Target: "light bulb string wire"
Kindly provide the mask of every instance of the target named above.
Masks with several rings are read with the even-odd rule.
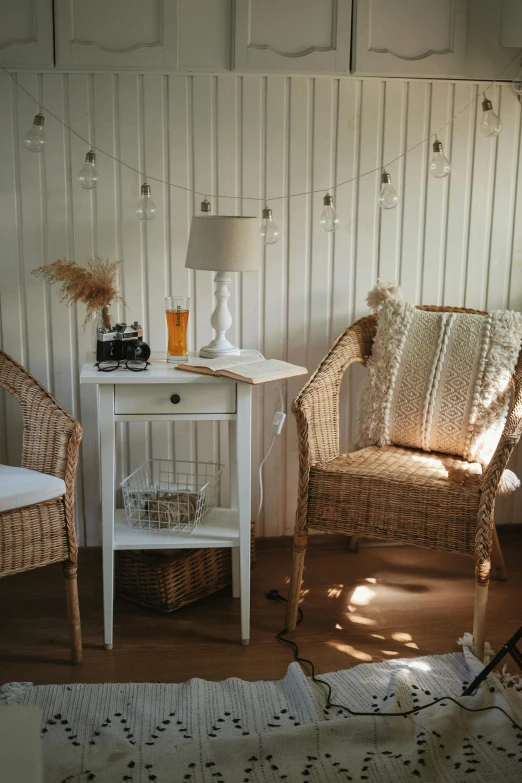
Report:
[[[386,163],[330,186],[272,197],[232,196],[217,194],[208,194],[193,188],[177,184],[170,181],[151,176],[146,176],[145,172],[118,158],[111,153],[93,144],[45,106],[27,90],[24,86],[20,84],[15,74],[11,73],[7,68],[1,67],[2,71],[8,75],[17,87],[25,93],[37,106],[39,112],[43,110],[66,129],[89,147],[112,160],[143,178],[145,182],[152,181],[190,193],[210,199],[230,199],[234,200],[264,202],[267,206],[270,202],[331,191],[335,191],[339,188],[377,172],[381,172],[416,149],[429,141],[448,126],[461,114],[472,105],[494,85],[499,81],[502,75],[522,53],[521,48],[488,85],[434,132],[410,147]]]

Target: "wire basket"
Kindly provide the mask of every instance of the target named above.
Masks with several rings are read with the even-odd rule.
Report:
[[[121,484],[127,523],[132,528],[170,530],[174,532],[190,533],[199,526],[210,510],[216,506],[218,501],[221,475],[223,466],[216,463],[150,459],[129,476]]]

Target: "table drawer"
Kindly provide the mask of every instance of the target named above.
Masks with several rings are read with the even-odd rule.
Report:
[[[115,385],[115,414],[195,414],[236,413],[236,384],[185,384],[176,384]]]

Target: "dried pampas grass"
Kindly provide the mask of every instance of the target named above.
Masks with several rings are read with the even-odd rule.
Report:
[[[118,294],[116,278],[117,270],[120,262],[96,257],[87,260],[86,267],[81,266],[74,261],[60,258],[47,266],[40,266],[31,273],[43,277],[49,283],[61,283],[59,294],[60,301],[64,301],[69,305],[81,302],[86,305],[86,313],[84,323],[84,328],[100,310],[106,309],[111,303],[120,302],[125,305],[124,299]]]

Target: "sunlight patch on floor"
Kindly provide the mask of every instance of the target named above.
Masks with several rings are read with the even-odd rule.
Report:
[[[372,626],[377,624],[377,621],[373,619],[354,614],[348,614],[347,616],[350,621],[356,624],[363,625]]]
[[[412,637],[409,633],[403,632],[394,632],[391,636],[393,640],[400,642],[410,642],[412,641]]]
[[[338,598],[341,596],[342,590],[344,586],[343,584],[337,584],[329,588],[327,594],[329,599],[330,598]]]
[[[383,635],[374,633],[369,635],[372,637],[380,640],[384,640],[385,638]]]
[[[368,605],[375,596],[375,591],[368,587],[364,585],[360,585],[355,588],[352,594],[350,599],[350,603],[359,606],[363,606]]]
[[[349,645],[336,642],[328,642],[329,645],[333,647],[339,651],[351,656],[361,661],[368,662],[372,661],[372,656],[369,654],[357,649],[352,647]]]
[[[399,654],[397,651],[381,650],[381,653],[388,656],[395,656]]]

